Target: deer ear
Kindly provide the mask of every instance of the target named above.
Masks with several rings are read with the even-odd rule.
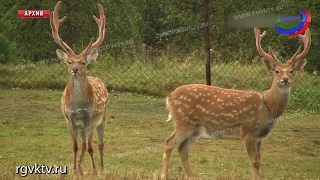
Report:
[[[268,70],[273,71],[275,70],[276,66],[274,62],[267,60],[269,59],[263,58],[262,61],[264,63]]]
[[[303,69],[306,64],[307,60],[305,59],[300,60],[296,61],[294,65],[293,66],[293,70],[295,71],[299,71]]]
[[[98,56],[98,51],[95,49],[91,50],[90,50],[87,55],[86,58],[86,64],[90,64],[91,62],[96,60]]]
[[[63,61],[63,62],[67,64],[68,62],[68,58],[69,60],[68,56],[69,55],[65,52],[59,49],[57,49],[56,52],[59,59]]]

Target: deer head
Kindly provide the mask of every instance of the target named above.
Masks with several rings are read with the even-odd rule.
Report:
[[[303,41],[304,47],[304,49],[301,53],[301,45],[291,59],[283,63],[279,60],[277,58],[274,52],[270,46],[269,49],[269,53],[265,52],[262,48],[261,46],[261,42],[262,38],[266,35],[266,31],[265,31],[261,34],[260,35],[260,30],[258,28],[254,28],[254,32],[256,40],[256,44],[258,52],[264,57],[263,62],[266,66],[268,70],[272,71],[274,75],[274,82],[277,86],[277,87],[282,89],[286,88],[290,88],[292,81],[292,77],[294,76],[295,72],[300,70],[303,69],[307,61],[304,59],[308,52],[311,44],[311,38],[310,33],[308,28],[305,32],[304,35],[298,35],[298,37]]]
[[[56,52],[60,60],[61,60],[68,65],[68,71],[72,77],[87,77],[86,70],[87,66],[98,57],[98,51],[95,49],[100,46],[104,39],[105,33],[105,17],[103,8],[101,4],[98,4],[100,14],[100,18],[98,18],[93,14],[93,18],[98,25],[99,29],[99,36],[97,40],[93,43],[93,37],[88,46],[79,55],[75,54],[68,44],[63,41],[59,36],[58,30],[60,25],[66,20],[66,16],[59,20],[58,16],[59,10],[61,6],[61,0],[56,5],[53,12],[51,14],[50,19],[50,23],[52,30],[52,35],[57,44],[61,46],[64,50],[57,49]]]

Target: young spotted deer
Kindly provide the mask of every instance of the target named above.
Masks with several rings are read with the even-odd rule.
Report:
[[[301,46],[289,61],[282,63],[277,59],[271,48],[269,48],[269,54],[261,48],[260,41],[266,34],[265,30],[261,35],[259,28],[254,28],[254,32],[256,40],[256,46],[259,53],[264,57],[263,62],[269,70],[273,72],[274,76],[273,82],[270,89],[263,92],[247,91],[221,88],[199,84],[191,84],[178,87],[167,96],[167,108],[169,112],[169,118],[174,120],[174,131],[164,143],[163,165],[161,179],[168,179],[168,166],[170,154],[175,147],[178,147],[178,151],[184,167],[185,172],[188,177],[192,176],[191,170],[188,160],[188,154],[192,146],[199,137],[206,137],[210,136],[215,139],[244,139],[245,145],[251,166],[253,180],[260,177],[259,169],[260,167],[260,152],[262,140],[268,136],[271,130],[275,125],[277,120],[285,110],[289,101],[291,82],[295,72],[304,68],[306,61],[304,58],[307,54],[311,43],[311,37],[308,29],[304,35],[297,36],[303,41],[304,49],[301,53]],[[231,129],[239,129],[236,131],[227,131]],[[224,132],[218,134],[215,132]]]
[[[52,35],[57,44],[61,46],[64,50],[64,51],[57,49],[57,54],[60,60],[67,64],[70,77],[69,76],[69,81],[64,90],[61,101],[61,108],[64,116],[68,124],[71,133],[73,148],[73,169],[81,171],[81,165],[82,165],[86,148],[89,153],[92,167],[95,173],[96,169],[93,157],[92,139],[93,135],[93,129],[96,128],[98,136],[98,146],[100,153],[102,171],[104,167],[103,162],[103,153],[104,145],[103,140],[105,120],[106,106],[108,96],[108,92],[105,84],[103,81],[96,77],[87,76],[87,66],[98,57],[98,53],[96,48],[100,46],[104,39],[105,29],[105,19],[103,7],[99,4],[98,5],[100,13],[100,18],[93,16],[94,19],[98,25],[99,29],[99,37],[93,44],[93,37],[89,44],[80,55],[75,54],[73,50],[60,38],[58,33],[59,27],[66,19],[65,15],[62,19],[58,19],[58,15],[61,4],[60,0],[56,5],[53,12],[50,17],[50,22],[52,30]],[[82,140],[82,147],[78,167],[76,163],[77,159],[78,145],[77,141],[78,133]]]

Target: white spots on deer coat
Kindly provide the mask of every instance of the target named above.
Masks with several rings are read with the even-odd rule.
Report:
[[[249,118],[243,121],[245,122],[249,122],[250,123],[256,119],[254,118]],[[257,124],[257,123],[256,122],[256,124]]]
[[[188,99],[187,98],[186,96],[181,95],[179,98],[179,99],[184,100]]]
[[[234,118],[235,117],[233,113],[229,113],[228,116],[232,118]]]
[[[190,120],[188,116],[183,116],[183,120],[189,122]]]
[[[191,109],[188,114],[189,114],[189,115],[193,113],[194,111],[195,110]]]
[[[98,105],[93,107],[95,107],[95,109],[93,110],[94,114],[97,114],[103,112],[105,109],[108,96],[108,93],[104,83],[99,79],[95,77],[88,76],[88,80],[90,84],[93,88],[94,98],[94,104]]]
[[[216,120],[211,120],[212,123],[216,124],[220,124],[220,122]]]
[[[228,90],[209,86],[199,85],[194,85],[190,86],[186,85],[187,88],[182,89],[172,92],[170,96],[171,105],[169,109],[170,112],[173,116],[177,116],[181,120],[187,122],[191,124],[196,124],[202,121],[206,121],[206,124],[211,123],[217,125],[232,125],[246,121],[249,118],[253,116],[256,117],[259,106],[263,105],[259,99],[262,94],[254,92],[250,93],[243,91],[233,90]]]
[[[246,99],[242,98],[238,101],[243,102],[245,102],[245,100]]]
[[[178,100],[175,100],[173,101],[174,105],[180,105],[182,103]]]

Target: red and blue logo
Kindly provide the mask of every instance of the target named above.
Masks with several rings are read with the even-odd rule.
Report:
[[[301,9],[297,11],[303,16],[282,16],[279,14],[277,18],[277,21],[275,25],[276,30],[280,33],[289,36],[297,36],[303,33],[307,30],[310,25],[311,21],[311,15],[309,11],[305,9]],[[290,21],[300,21],[296,23],[291,25],[287,25],[283,24],[283,21]]]

